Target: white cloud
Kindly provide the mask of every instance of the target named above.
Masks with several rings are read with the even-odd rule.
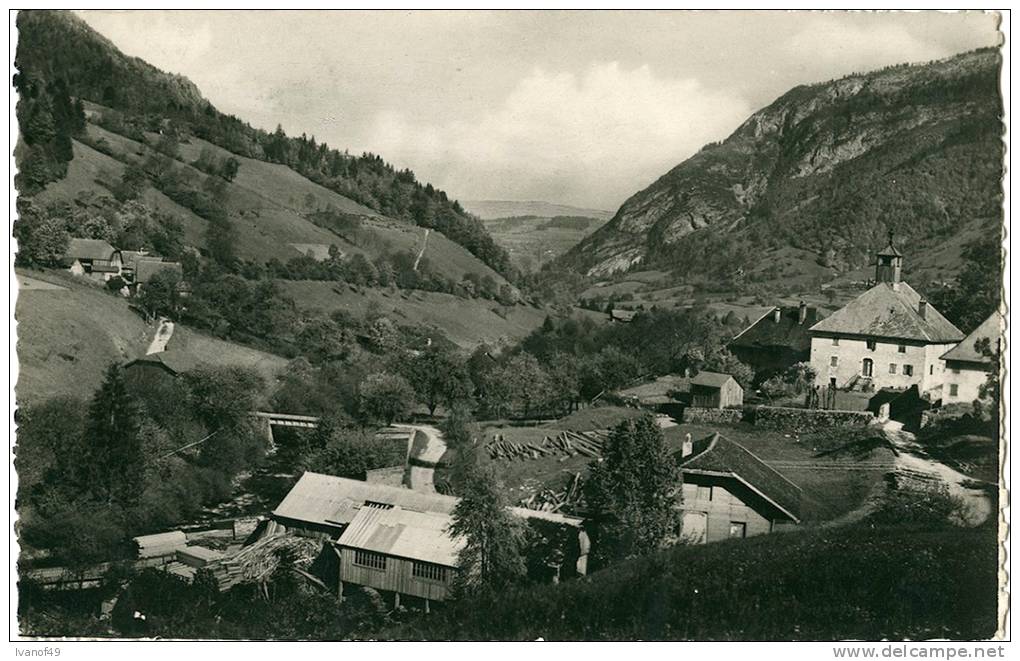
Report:
[[[453,109],[449,120],[432,122],[397,111],[381,112],[365,141],[393,162],[404,163],[463,198],[540,199],[612,208],[710,141],[722,139],[752,112],[745,99],[733,93],[708,89],[696,79],[660,79],[647,65],[629,70],[614,62],[594,64],[580,75],[535,69],[496,107],[471,123],[457,117]]]
[[[935,39],[926,40],[916,36],[903,25],[880,21],[881,16],[870,15],[859,16],[868,23],[848,21],[846,15],[816,15],[806,20],[802,28],[785,42],[783,49],[789,55],[802,58],[807,66],[819,68],[835,66],[842,71],[852,70],[863,72],[897,63],[920,62],[946,57],[956,51]],[[930,16],[918,14],[916,27],[920,28]],[[924,35],[923,29],[916,29],[920,34]]]

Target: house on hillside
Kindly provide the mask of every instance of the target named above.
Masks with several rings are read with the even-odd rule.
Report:
[[[133,391],[153,388],[159,384],[176,378],[198,367],[200,363],[191,355],[182,351],[169,350],[143,356],[124,364],[124,380],[128,387]]]
[[[685,442],[677,457],[683,480],[681,499],[682,522],[681,535],[684,540],[695,543],[708,543],[730,538],[741,538],[773,532],[800,523],[801,489],[741,445],[716,433],[695,442]]]
[[[731,375],[706,371],[700,371],[690,382],[691,405],[698,408],[714,408],[718,409],[739,407],[743,405],[743,389],[740,385]]]
[[[151,254],[144,250],[121,250],[122,272],[122,276],[129,281],[133,280],[136,268],[136,264],[139,260],[146,259],[162,261],[160,256]]]
[[[614,308],[610,312],[610,320],[616,322],[627,323],[632,322],[638,311]]]
[[[994,357],[1000,355],[1004,324],[1002,314],[997,310],[957,345],[942,355],[941,359],[945,362],[945,382],[942,392],[942,405],[957,403],[970,403],[979,398],[981,386],[987,382],[988,373],[1000,369]],[[978,349],[978,343],[988,343],[988,349],[993,356],[987,355]]]
[[[449,522],[460,498],[309,472],[305,472],[271,515],[274,524],[293,534],[320,538],[332,549],[338,561],[336,580],[342,593],[345,584],[369,586],[392,594],[397,604],[402,596],[440,602],[449,596],[449,588],[459,568],[456,559],[463,542],[449,535]],[[559,565],[549,568],[556,579],[586,574],[589,542],[581,519],[551,512],[512,508],[512,512],[548,539],[563,540]]]
[[[64,256],[64,260],[68,267],[68,271],[74,275],[86,277],[96,280],[105,282],[116,276],[120,275],[122,263],[120,252],[104,240],[97,239],[71,238]]]
[[[868,390],[885,388],[904,389],[917,385],[922,395],[935,399],[939,398],[944,377],[942,356],[963,338],[963,334],[908,284],[901,281],[903,255],[893,246],[891,234],[889,245],[877,254],[875,285],[829,317],[811,327],[811,364],[817,373],[816,385],[840,389]]]
[[[728,345],[729,350],[741,361],[755,371],[756,381],[760,382],[798,363],[810,361],[811,338],[808,330],[820,320],[819,310],[802,302],[797,307],[774,307],[733,338]]]
[[[174,274],[178,281],[177,287],[180,295],[185,296],[190,293],[190,288],[183,278],[183,272],[182,265],[178,262],[167,262],[155,257],[137,259],[134,263],[133,281],[131,285],[132,295],[136,296],[140,294],[145,286],[159,273],[168,272]]]

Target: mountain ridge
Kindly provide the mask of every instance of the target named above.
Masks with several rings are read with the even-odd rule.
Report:
[[[823,83],[795,87],[750,117],[725,140],[707,145],[626,201],[609,222],[570,250],[559,263],[599,278],[636,267],[675,269],[683,279],[705,272],[715,279],[732,279],[734,274],[768,275],[761,259],[763,248],[778,248],[781,243],[811,252],[834,275],[864,266],[873,248],[891,230],[915,247],[915,255],[965,231],[987,231],[1001,216],[1001,100],[997,83],[1001,57],[995,49],[983,49],[920,65],[899,65]]]

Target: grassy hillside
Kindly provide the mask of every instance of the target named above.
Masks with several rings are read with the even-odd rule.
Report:
[[[352,288],[340,283],[305,281],[278,281],[282,289],[302,309],[318,309],[328,312],[343,309],[359,317],[371,311],[376,311],[390,317],[399,324],[437,328],[452,341],[467,349],[483,343],[494,344],[504,339],[511,341],[520,339],[539,326],[545,318],[546,312],[529,306],[520,305],[507,307],[482,299],[466,299],[444,293],[367,288]]]
[[[416,620],[382,634],[382,638],[446,640],[692,640],[989,639],[996,631],[997,558],[994,526],[973,530],[944,527],[928,529],[911,526],[878,527],[862,524],[840,528],[789,532],[699,546],[679,547],[619,564],[581,580],[514,591],[452,604],[440,614]]]
[[[20,289],[15,311],[17,324],[19,372],[15,396],[19,406],[61,395],[89,398],[101,382],[103,373],[112,362],[125,362],[144,355],[156,329],[128,307],[128,302],[89,282],[74,278],[63,273],[18,269],[18,278],[28,280]],[[187,351],[204,363],[217,366],[236,365],[255,367],[271,385],[287,363],[283,358],[211,337],[178,325],[167,348]]]

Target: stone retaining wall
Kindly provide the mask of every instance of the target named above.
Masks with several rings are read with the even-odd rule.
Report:
[[[743,415],[742,409],[722,409],[698,407],[686,407],[683,412],[683,421],[689,423],[702,423],[731,424],[739,422]]]
[[[854,426],[864,426],[874,420],[874,416],[871,412],[860,411],[831,410],[760,406],[755,409],[754,416],[755,425],[767,429],[781,431],[810,432],[837,427]]]

